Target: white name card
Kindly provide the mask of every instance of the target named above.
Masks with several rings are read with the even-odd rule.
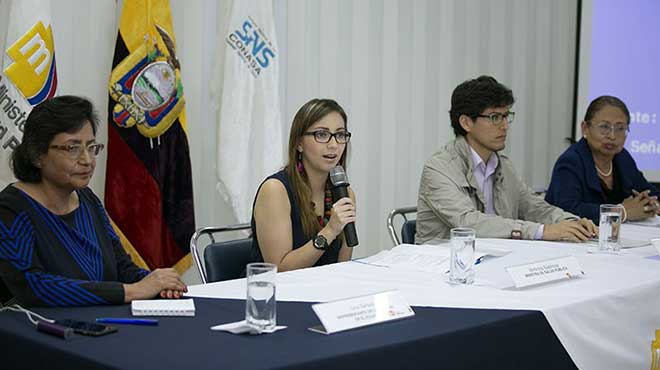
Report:
[[[507,267],[506,270],[512,279],[517,289],[535,285],[560,280],[575,278],[584,275],[583,271],[577,260],[574,256],[564,257],[546,260],[529,264]]]
[[[403,296],[397,291],[388,291],[371,295],[358,297],[312,305],[312,308],[322,324],[308,329],[310,330],[324,334],[330,334],[351,329],[399,319],[414,316],[414,312],[406,302]]]

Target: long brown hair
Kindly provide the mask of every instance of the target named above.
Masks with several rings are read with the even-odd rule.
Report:
[[[285,167],[288,176],[291,182],[296,201],[300,210],[303,233],[309,238],[322,229],[311,206],[312,202],[311,188],[306,171],[298,172],[297,168],[298,156],[297,148],[305,133],[312,125],[320,120],[328,114],[334,112],[340,114],[344,121],[344,126],[347,130],[347,116],[344,110],[336,101],[329,99],[312,99],[301,107],[296,114],[293,120],[290,132],[288,150],[288,161]],[[339,165],[341,165],[345,168],[348,149],[348,143],[339,161]]]

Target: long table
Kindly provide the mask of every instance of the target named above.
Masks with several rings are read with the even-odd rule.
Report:
[[[536,311],[415,307],[415,317],[326,336],[311,332],[306,328],[319,324],[308,302],[278,302],[278,321],[289,326],[286,330],[261,336],[237,335],[209,330],[214,325],[243,319],[245,304],[243,300],[195,298],[196,317],[161,318],[158,326],[121,326],[118,332],[100,337],[75,336],[66,340],[37,332],[22,313],[0,313],[0,342],[2,369],[221,369],[424,369],[575,369],[573,362],[540,312]],[[57,319],[70,318],[91,321],[98,317],[130,317],[130,306],[125,306],[43,309],[36,309],[40,314]]]
[[[496,369],[507,368],[590,369],[644,369],[650,366],[650,343],[660,322],[660,261],[649,257],[658,253],[651,247],[635,248],[621,255],[590,254],[585,245],[520,241],[479,239],[477,245],[512,249],[508,256],[489,260],[477,266],[477,281],[472,286],[449,286],[442,272],[414,271],[385,268],[355,261],[277,274],[278,324],[290,326],[285,331],[259,336],[241,336],[211,331],[213,325],[241,320],[244,315],[245,279],[190,287],[190,296],[196,296],[197,316],[193,318],[162,318],[159,327],[122,326],[118,333],[96,338],[77,336],[67,341],[37,332],[21,313],[0,313],[0,345],[3,368],[194,369],[232,369],[419,368]],[[306,329],[319,323],[311,308],[311,303],[351,297],[397,288],[414,308],[416,317],[327,336],[310,332]],[[519,290],[501,285],[506,278],[502,268],[515,263],[573,254],[587,273],[583,278]],[[69,318],[92,321],[97,317],[130,317],[129,305],[106,307],[36,309],[40,314],[57,319]],[[624,225],[624,237],[642,239],[660,236],[660,228]]]
[[[477,279],[472,286],[452,286],[447,284],[444,271],[432,272],[380,267],[355,261],[277,274],[277,301],[303,301],[308,302],[329,301],[394,289],[399,290],[411,305],[427,307],[537,310],[541,312],[579,369],[645,369],[650,367],[650,351],[656,328],[660,330],[660,261],[657,250],[650,246],[624,250],[621,254],[607,254],[591,253],[587,244],[559,243],[489,239],[477,239],[477,247],[508,249],[511,253],[503,257],[491,259],[477,266]],[[581,278],[522,289],[508,285],[504,267],[563,256],[575,256],[586,274]],[[189,295],[199,297],[230,298],[241,299],[245,294],[245,280],[235,280],[191,287]],[[647,227],[625,224],[622,233],[624,239],[645,240],[660,236],[660,227]],[[495,347],[508,348],[507,342],[494,342]],[[530,337],[537,334],[530,330]]]

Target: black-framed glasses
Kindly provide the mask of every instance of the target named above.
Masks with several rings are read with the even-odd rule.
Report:
[[[497,112],[486,115],[482,114],[477,115],[477,117],[480,117],[487,118],[490,120],[492,124],[496,126],[502,124],[505,118],[510,125],[514,120],[515,116],[515,112],[509,111],[505,113],[501,113]]]
[[[333,133],[327,130],[317,130],[315,131],[306,132],[302,135],[309,136],[313,136],[316,142],[321,143],[329,143],[333,136],[338,144],[345,144],[349,142],[352,135],[349,131],[340,131]]]
[[[629,125],[625,123],[612,123],[604,121],[599,123],[594,124],[590,121],[589,124],[596,128],[596,132],[602,136],[607,136],[613,133],[617,136],[622,136],[629,132]]]
[[[85,151],[93,158],[97,156],[104,148],[104,144],[97,143],[91,144],[86,147],[80,144],[53,145],[48,148],[57,149],[63,151],[68,157],[72,159],[76,159],[80,157]]]

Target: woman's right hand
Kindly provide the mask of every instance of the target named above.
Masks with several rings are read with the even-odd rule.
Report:
[[[331,209],[331,215],[327,227],[334,237],[335,238],[342,232],[346,224],[356,221],[356,212],[353,200],[348,197],[344,197],[334,203]]]
[[[633,195],[625,199],[622,204],[625,208],[627,216],[627,220],[631,221],[642,220],[654,216],[656,213],[656,207],[655,205],[657,200],[653,197],[649,196],[649,190],[639,192],[633,190]]]
[[[150,299],[155,297],[165,290],[183,292],[187,292],[187,287],[181,280],[176,270],[172,268],[166,268],[155,270],[138,282],[124,285],[125,295],[125,302],[130,302],[136,299]]]

